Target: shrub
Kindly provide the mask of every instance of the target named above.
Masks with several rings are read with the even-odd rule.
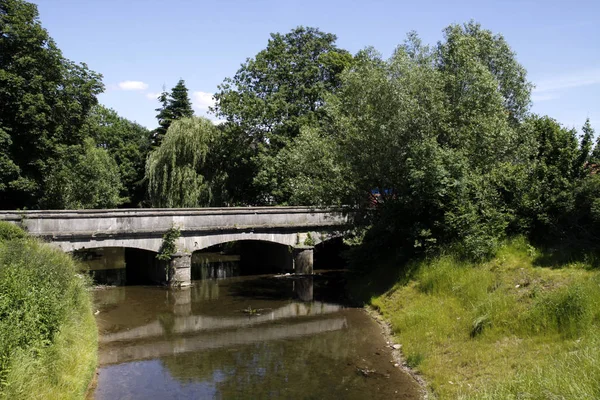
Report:
[[[86,289],[88,281],[77,273],[77,268],[71,257],[32,238],[0,242],[0,397],[21,398],[29,396],[12,386],[25,387],[28,380],[35,379],[42,388],[47,384],[57,390],[60,398],[75,398],[64,386],[75,385],[74,392],[81,396],[89,381],[87,374],[91,363],[95,363],[95,332],[89,294]],[[64,358],[78,347],[85,347],[87,354],[77,354],[71,372],[48,366],[61,363],[56,361]],[[77,339],[65,338],[65,327],[73,325],[74,321],[84,321],[85,326],[71,327],[71,334],[91,342],[80,346]],[[70,343],[62,345],[57,349],[55,345],[58,337],[63,337],[60,341]],[[41,374],[40,369],[48,372],[41,377],[32,376]]]
[[[0,221],[0,242],[2,242],[10,240],[21,239],[26,237],[26,233],[22,229],[15,225],[4,221]]]

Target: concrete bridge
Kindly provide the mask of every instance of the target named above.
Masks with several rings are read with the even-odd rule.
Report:
[[[317,209],[305,207],[248,207],[242,208],[159,209],[74,210],[38,211],[0,211],[0,219],[17,224],[34,236],[40,237],[66,252],[85,249],[120,247],[145,250],[157,253],[163,244],[163,235],[172,228],[179,228],[180,234],[175,243],[177,250],[166,266],[153,257],[148,260],[158,279],[173,285],[188,285],[191,279],[191,254],[196,251],[227,242],[248,240],[272,242],[291,247],[292,251],[287,270],[302,274],[312,274],[313,256],[313,247],[320,242],[339,235],[349,223],[346,214],[338,209]]]

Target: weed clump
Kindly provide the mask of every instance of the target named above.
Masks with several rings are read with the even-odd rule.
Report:
[[[596,296],[589,287],[579,284],[560,288],[537,297],[534,302],[528,317],[532,329],[537,333],[543,333],[556,332],[568,338],[574,338],[584,333],[591,325]]]

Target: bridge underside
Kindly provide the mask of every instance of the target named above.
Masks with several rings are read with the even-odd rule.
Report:
[[[106,283],[117,284],[168,284],[174,286],[185,286],[190,284],[192,279],[192,254],[224,243],[237,242],[244,244],[245,252],[244,265],[251,265],[252,271],[261,273],[270,272],[287,272],[302,275],[313,274],[314,246],[340,236],[334,232],[316,232],[274,233],[240,232],[206,236],[182,236],[177,241],[177,252],[170,261],[157,260],[156,256],[163,241],[162,237],[130,238],[104,238],[98,237],[77,239],[71,237],[69,241],[58,241],[56,237],[51,245],[58,247],[64,251],[85,254],[87,249],[91,251],[86,254],[95,254],[93,250],[101,250],[108,254],[121,248],[125,262],[118,271],[111,271],[106,266],[94,272],[95,276]],[[251,244],[261,242],[265,244],[255,249]],[[263,267],[263,271],[259,271],[257,266]]]

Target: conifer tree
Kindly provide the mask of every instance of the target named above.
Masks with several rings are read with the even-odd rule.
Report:
[[[188,94],[188,90],[183,79],[180,79],[176,86],[172,88],[170,93],[165,90],[159,95],[158,99],[162,106],[156,109],[158,113],[156,117],[160,126],[152,132],[152,141],[154,146],[159,147],[169,127],[173,121],[185,118],[189,118],[193,116],[193,111],[191,101]]]
[[[598,138],[595,145],[590,155],[589,163],[593,164],[600,164],[600,137]],[[588,136],[593,139],[595,131],[594,130],[591,125],[588,117],[582,129],[584,133],[584,136]]]

